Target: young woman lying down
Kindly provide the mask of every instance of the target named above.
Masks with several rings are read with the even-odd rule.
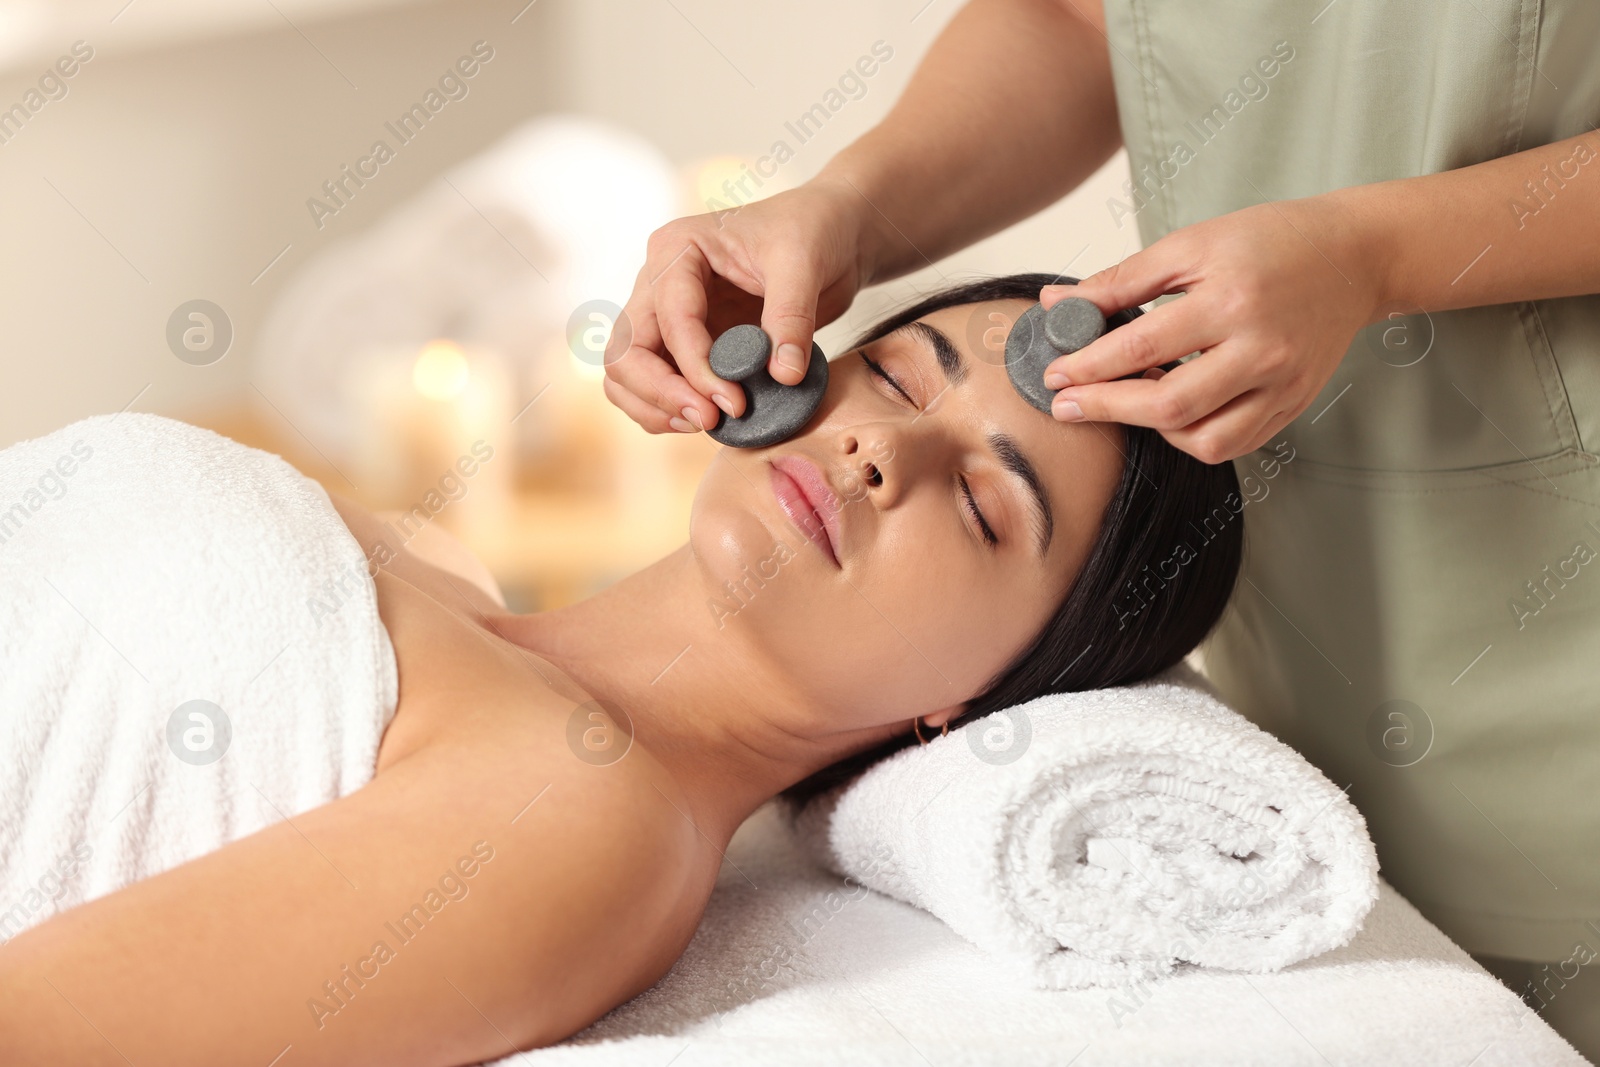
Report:
[[[373,597],[399,679],[391,717],[379,697],[333,721],[299,696],[282,726],[252,735],[250,698],[234,699],[232,750],[210,767],[179,766],[186,723],[146,725],[118,724],[136,700],[94,702],[95,726],[5,726],[17,710],[0,710],[0,770],[17,788],[107,804],[101,819],[47,812],[40,803],[0,808],[0,858],[14,887],[47,872],[20,867],[78,846],[86,866],[129,843],[136,820],[157,840],[128,862],[147,877],[101,872],[97,896],[52,916],[48,907],[0,948],[0,1063],[436,1067],[475,1063],[566,1038],[660,979],[694,935],[732,833],[755,808],[779,794],[795,801],[922,736],[1043,694],[1133,683],[1176,663],[1197,645],[1223,611],[1240,563],[1241,524],[1231,523],[1149,597],[1133,595],[1163,556],[1237,489],[1232,464],[1203,465],[1144,428],[1056,421],[1017,395],[996,352],[974,346],[997,313],[1012,322],[1051,277],[1026,273],[953,287],[881,322],[831,364],[826,396],[804,432],[770,448],[719,450],[698,487],[686,545],[584,601],[552,612],[510,613],[485,569],[457,544],[433,532],[395,544],[395,526],[334,495],[330,504],[366,558],[382,562],[340,614]],[[182,509],[234,485],[229,457],[253,451],[187,426],[219,445],[162,457],[184,485],[99,485],[83,473],[0,544],[1,598],[41,605],[23,637],[1,641],[0,677],[51,670],[60,688],[79,670],[52,641],[98,648],[137,700],[162,687],[161,648],[193,670],[245,676],[260,701],[316,683],[310,662],[341,685],[371,663],[372,638],[322,619],[272,665],[270,647],[225,656],[227,630],[260,616],[306,611],[303,593],[247,569],[247,555],[205,551],[172,567],[156,541],[191,537]],[[196,851],[177,823],[234,812],[221,801],[168,809],[134,778],[68,789],[67,734],[80,754],[110,762],[119,745],[153,745],[152,777],[187,775],[244,807],[259,794],[262,828]],[[316,486],[272,457],[285,473],[235,512],[249,544],[287,543],[279,496],[295,491],[328,510]],[[51,527],[51,509],[113,506],[124,515],[114,554],[72,551],[82,525]],[[83,422],[84,468],[116,462],[128,426],[167,421],[132,414]],[[317,803],[275,799],[273,782],[310,764],[351,767]],[[203,595],[220,577],[257,583],[249,603]],[[132,627],[75,606],[94,594],[137,615]],[[36,566],[2,568],[43,531],[54,531]],[[216,642],[172,636],[199,617]],[[0,452],[0,473],[23,452]]]

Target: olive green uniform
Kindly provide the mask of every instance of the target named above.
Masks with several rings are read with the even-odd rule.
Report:
[[[1600,295],[1409,315],[1363,331],[1312,405],[1263,449],[1233,461],[1246,491],[1244,572],[1228,613],[1202,651],[1207,672],[1233,706],[1301,751],[1349,792],[1370,825],[1386,879],[1470,953],[1524,960],[1584,962],[1600,953]],[[1169,231],[1251,205],[1463,167],[1585,133],[1587,148],[1505,194],[1505,216],[1528,232],[1554,221],[1541,209],[1580,186],[1592,199],[1600,170],[1600,3],[1590,0],[1421,0],[1404,6],[1372,0],[1107,0],[1106,11],[1117,99],[1135,185],[1106,208],[1150,244]],[[1437,263],[1443,279],[1494,266],[1492,246],[1477,261]]]

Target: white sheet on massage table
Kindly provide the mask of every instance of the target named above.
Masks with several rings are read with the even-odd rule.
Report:
[[[1346,947],[1267,976],[1192,971],[1140,989],[1051,992],[1019,987],[981,953],[927,913],[824,874],[794,850],[770,806],[759,810],[735,835],[700,929],[683,957],[658,984],[563,1044],[495,1061],[494,1067],[581,1065],[684,1067],[838,1063],[916,1067],[1143,1064],[1310,1065],[1348,1064],[1561,1065],[1588,1062],[1387,884],[1358,938]],[[801,920],[821,904],[827,918],[803,941]],[[824,903],[830,890],[855,896],[831,914]],[[748,978],[743,993],[728,992],[728,982]]]

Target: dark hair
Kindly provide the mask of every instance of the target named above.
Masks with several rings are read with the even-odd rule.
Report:
[[[1237,581],[1243,549],[1242,499],[1231,509],[1225,501],[1238,497],[1239,484],[1231,461],[1208,465],[1170,444],[1155,429],[1124,424],[1125,464],[1106,507],[1097,539],[1066,597],[1032,643],[989,681],[951,728],[1046,694],[1120,686],[1143,680],[1179,662],[1202,641],[1220,618]],[[1077,278],[1039,273],[1023,273],[976,280],[942,289],[873,325],[851,348],[863,347],[924,316],[948,307],[1015,298],[1036,300],[1043,285],[1077,283]],[[915,741],[909,731],[890,741],[827,766],[779,794],[795,807]],[[1165,574],[1161,565],[1176,562],[1176,574]]]

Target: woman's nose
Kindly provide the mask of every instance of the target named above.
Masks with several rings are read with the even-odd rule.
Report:
[[[851,478],[840,489],[853,499],[869,494],[879,507],[889,507],[903,495],[919,470],[927,466],[937,449],[936,442],[929,439],[935,420],[921,419],[863,423],[846,430],[845,452]]]

